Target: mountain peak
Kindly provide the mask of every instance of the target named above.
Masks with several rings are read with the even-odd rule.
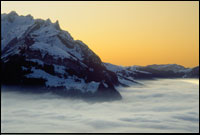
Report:
[[[2,32],[1,30],[2,43],[1,50],[2,53],[1,58],[2,62],[3,82],[5,84],[16,85],[37,86],[43,88],[47,88],[52,90],[52,92],[66,96],[72,95],[77,96],[77,95],[89,97],[92,95],[98,98],[104,98],[105,95],[107,99],[121,99],[120,93],[115,89],[114,85],[118,85],[117,76],[105,68],[102,63],[100,58],[86,45],[80,41],[74,40],[68,32],[61,29],[58,21],[52,23],[50,19],[45,20],[41,19],[32,19],[26,16],[19,16],[14,12],[10,14],[3,14],[1,21]]]
[[[59,21],[57,19],[55,23],[55,28],[58,30],[62,30],[60,28]]]
[[[11,12],[7,14],[2,14],[6,16],[5,19],[9,20],[8,21],[8,22],[13,23],[15,19],[18,15],[15,11],[11,11]],[[4,20],[4,16],[3,18],[0,19]]]
[[[19,15],[15,12],[17,11],[10,11],[12,12],[8,13],[8,15],[13,16],[17,16]]]
[[[49,18],[45,21],[50,24],[51,23],[52,23],[50,19]]]

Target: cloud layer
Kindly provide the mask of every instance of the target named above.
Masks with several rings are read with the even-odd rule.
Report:
[[[2,133],[17,132],[23,133],[24,132],[44,133],[49,132],[77,132],[75,133],[84,132],[112,132],[116,133],[123,132],[168,132],[199,132],[199,87],[198,80],[178,80],[163,79],[165,80],[147,81],[143,81],[144,86],[140,86],[136,85],[126,89],[118,88],[123,97],[121,101],[94,103],[90,103],[80,100],[66,99],[50,94],[23,94],[15,92],[2,92],[1,129]]]

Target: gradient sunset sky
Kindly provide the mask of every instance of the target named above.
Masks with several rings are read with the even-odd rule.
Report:
[[[113,64],[126,66],[135,65],[166,64],[179,64],[188,67],[193,67],[199,65],[199,1],[193,2],[157,2],[149,1],[151,2],[143,1],[109,2],[97,2],[93,1],[82,2],[78,1],[72,2],[46,2],[19,2],[1,2],[1,13],[8,13],[15,10],[20,15],[26,15],[30,14],[35,18],[39,18],[46,19],[50,18],[52,22],[59,20],[60,27],[67,31],[76,39],[82,40],[85,43],[101,58],[103,62],[108,62]]]

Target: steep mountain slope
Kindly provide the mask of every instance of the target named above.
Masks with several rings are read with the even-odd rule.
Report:
[[[33,19],[31,15],[25,16],[20,16],[15,12],[10,13],[1,15],[1,62],[2,84],[9,85],[32,86],[39,88],[34,90],[35,91],[41,89],[51,91],[65,95],[73,95],[71,96],[83,95],[89,97],[97,97],[109,99],[121,99],[121,95],[115,90],[114,85],[120,85],[116,75],[112,72],[106,69],[100,58],[82,42],[78,40],[74,40],[68,32],[61,30],[58,21],[54,24],[49,20]]]

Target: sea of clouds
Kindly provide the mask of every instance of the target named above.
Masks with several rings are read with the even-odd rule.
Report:
[[[191,79],[160,79],[162,80],[145,81],[141,81],[145,86],[137,85],[127,88],[118,88],[123,98],[123,99],[119,101],[95,103],[87,102],[82,100],[66,98],[61,98],[58,96],[49,94],[24,94],[16,92],[1,92],[1,133],[45,133],[50,132],[56,133],[77,132],[86,133],[90,132],[94,133],[109,132],[115,133],[132,132],[136,133],[155,132],[165,132],[169,133],[174,132],[199,132],[199,80]]]

